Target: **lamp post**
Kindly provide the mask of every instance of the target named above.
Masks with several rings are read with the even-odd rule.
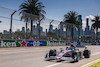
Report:
[[[1,20],[0,23],[2,22]],[[0,38],[1,40],[1,36]]]
[[[16,10],[11,14],[11,19],[10,30],[10,39],[12,39],[12,16],[15,14]]]
[[[2,22],[1,20],[0,23]]]

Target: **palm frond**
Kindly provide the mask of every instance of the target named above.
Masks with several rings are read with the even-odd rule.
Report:
[[[78,27],[82,24],[81,23],[77,21],[78,13],[75,12],[75,11],[72,11],[68,12],[68,13],[64,15],[64,24],[68,24],[69,22],[72,26],[73,25],[77,27]],[[76,26],[76,25],[77,25],[78,26]]]
[[[20,11],[19,15],[22,15],[22,18],[20,19],[27,19],[23,16],[25,16],[23,13],[23,12],[35,15],[40,16],[38,17],[42,18],[40,17],[45,18],[44,14],[46,14],[46,13],[43,9],[45,6],[44,7],[42,2],[39,2],[39,0],[29,0],[27,1],[26,1],[19,6],[19,11]],[[33,19],[35,20],[35,18],[39,19],[36,17],[31,16],[30,19]],[[32,17],[33,17],[34,18],[32,18]]]
[[[93,28],[96,29],[100,28],[100,16],[94,16],[96,17],[92,20],[90,21],[94,22],[92,25]]]

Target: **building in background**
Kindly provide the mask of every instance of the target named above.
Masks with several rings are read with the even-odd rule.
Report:
[[[33,35],[36,35],[36,26],[34,24],[33,29]]]
[[[25,27],[22,27],[22,31],[21,32],[25,33]]]
[[[20,29],[17,29],[16,33],[17,32],[21,32]]]
[[[49,27],[49,32],[53,32],[53,25],[51,23]]]
[[[85,33],[85,37],[90,37],[91,36],[90,33],[89,24],[89,20],[90,19],[86,18],[86,24]]]
[[[27,29],[27,33],[30,33],[30,29],[28,27]]]
[[[33,35],[39,35],[39,25],[38,23],[36,27],[34,24],[33,29]],[[40,26],[40,35],[46,36],[46,32],[43,32],[43,27]]]
[[[82,37],[83,35],[82,23],[82,19],[82,15],[79,15],[78,17],[78,21],[79,23],[80,21],[81,25],[78,29],[78,37]]]
[[[95,32],[92,26],[91,27],[91,31],[90,29],[91,33],[90,34],[92,38],[95,38]]]
[[[3,34],[9,34],[9,31],[5,30],[3,30]]]

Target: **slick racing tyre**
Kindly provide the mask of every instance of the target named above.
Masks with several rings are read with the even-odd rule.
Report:
[[[49,57],[48,53],[46,53],[45,58],[46,61],[49,61]]]
[[[75,52],[73,53],[72,54],[72,58],[74,58],[74,62],[78,62],[79,61],[78,56],[79,55]]]
[[[56,62],[61,62],[61,59],[56,59]]]
[[[84,50],[83,55],[85,58],[90,58],[90,50]]]
[[[79,61],[78,56],[79,55],[75,54],[75,59],[74,57],[76,63],[77,62]]]
[[[48,56],[48,52],[45,56],[46,59]]]

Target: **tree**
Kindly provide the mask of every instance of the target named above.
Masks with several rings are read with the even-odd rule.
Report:
[[[21,32],[15,32],[14,35],[14,39],[24,39],[25,37],[25,33]]]
[[[97,35],[98,31],[99,27],[100,29],[100,16],[94,16],[96,17],[92,20],[90,21],[94,22],[92,25],[93,28],[96,29],[96,40],[98,35],[98,33]]]
[[[50,40],[50,37],[57,39],[57,35],[55,33],[49,32],[47,34],[47,38],[48,36]]]
[[[39,0],[29,0],[27,1],[26,1],[19,6],[20,14],[22,14],[21,19],[23,19],[27,22],[26,23],[30,21],[31,21],[31,37],[32,35],[32,31],[33,31],[32,27],[33,25],[33,21],[36,22],[34,21],[39,21],[40,24],[42,18],[43,20],[45,18],[44,14],[46,13],[43,9],[45,6],[44,7],[42,2],[39,2]],[[39,27],[40,27],[40,26],[39,25]]]
[[[79,27],[81,24],[81,23],[77,21],[78,14],[74,11],[72,11],[68,12],[68,13],[64,15],[64,23],[63,23],[66,29],[66,32],[68,27],[72,29],[71,31],[72,41],[73,39],[73,33],[74,35],[73,31],[73,27],[76,26],[78,29]]]

